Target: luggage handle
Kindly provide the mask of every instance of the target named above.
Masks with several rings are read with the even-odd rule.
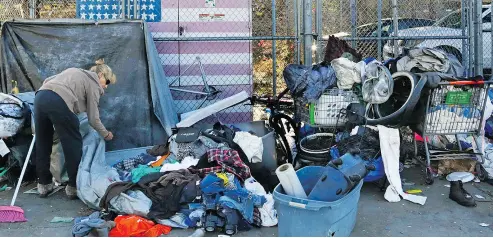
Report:
[[[288,205],[291,207],[308,210],[318,211],[323,207],[321,206],[317,206],[309,205],[304,203],[298,202],[296,202],[300,200],[298,199],[294,199],[293,197],[292,201],[288,202]],[[322,206],[330,209],[331,209],[331,206]]]

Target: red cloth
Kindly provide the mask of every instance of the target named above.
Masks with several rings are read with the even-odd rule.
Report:
[[[171,227],[159,224],[155,225],[155,223],[151,221],[141,217],[133,215],[128,216],[119,216],[114,220],[116,224],[115,228],[112,229],[109,234],[110,237],[157,237],[163,234],[167,235],[171,231]]]
[[[163,234],[166,235],[170,233],[171,229],[171,227],[164,225],[158,224],[154,226],[151,229],[144,233],[143,237],[157,237]]]

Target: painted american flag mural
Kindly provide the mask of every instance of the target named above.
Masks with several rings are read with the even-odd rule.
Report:
[[[89,20],[97,20],[122,19],[125,14],[126,18],[135,19],[143,19],[149,22],[161,22],[161,0],[123,0],[125,1],[117,0],[77,0],[76,3],[77,4],[76,8],[77,18]]]
[[[208,83],[222,91],[215,99],[207,101],[205,106],[243,91],[251,94],[253,90],[252,81],[252,41],[246,40],[237,40],[233,41],[155,41],[167,79],[172,81],[195,61],[196,57],[200,57],[203,64]],[[251,0],[162,0],[162,21],[149,23],[150,29],[154,37],[174,38],[213,37],[248,37],[252,36],[251,26],[252,14]],[[223,123],[252,121],[252,106],[238,106],[216,113]],[[196,99],[197,95],[172,91],[175,104],[179,114],[192,110],[201,101]],[[183,89],[201,90],[202,84],[199,67],[193,66],[181,77],[180,84]]]
[[[158,38],[229,37],[252,37],[251,23],[252,19],[252,8],[250,0],[129,0],[111,0],[77,0],[77,18],[90,20],[121,19],[124,13],[126,18],[137,19],[145,19],[149,24],[153,37]],[[165,74],[170,82],[177,78],[188,66],[195,63],[196,58],[200,56],[208,82],[222,92],[215,99],[207,101],[205,106],[238,93],[245,91],[250,94],[253,92],[252,60],[252,41],[247,40],[225,41],[178,41],[159,41],[155,42]],[[253,115],[251,106],[239,106],[217,113],[221,120],[226,123],[233,122],[250,121]],[[184,113],[195,109],[202,100],[197,100],[197,95],[195,94],[172,91],[175,104],[178,113]],[[193,65],[181,78],[179,84],[183,89],[196,90],[202,90],[203,86],[200,69]],[[134,16],[134,1],[137,1],[137,17]]]

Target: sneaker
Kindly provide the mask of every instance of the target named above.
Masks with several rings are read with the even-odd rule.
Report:
[[[73,186],[66,185],[65,190],[65,191],[67,195],[70,200],[73,200],[78,198],[77,193],[77,188],[75,187],[71,187]]]
[[[38,182],[37,187],[37,189],[40,197],[42,198],[46,198],[54,189],[54,185],[52,183],[45,185],[39,184]]]

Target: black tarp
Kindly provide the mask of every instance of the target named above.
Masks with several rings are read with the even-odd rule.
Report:
[[[138,21],[104,21],[98,23],[73,19],[55,21],[51,20],[26,20],[5,22],[2,27],[1,56],[1,92],[9,92],[11,88],[11,80],[16,80],[21,92],[36,91],[42,84],[43,80],[68,68],[75,67],[89,69],[98,58],[104,58],[105,62],[111,67],[117,76],[117,84],[109,86],[100,102],[100,112],[103,123],[115,136],[114,140],[107,144],[108,151],[153,145],[163,143],[178,120],[171,96],[158,54],[146,23]]]

